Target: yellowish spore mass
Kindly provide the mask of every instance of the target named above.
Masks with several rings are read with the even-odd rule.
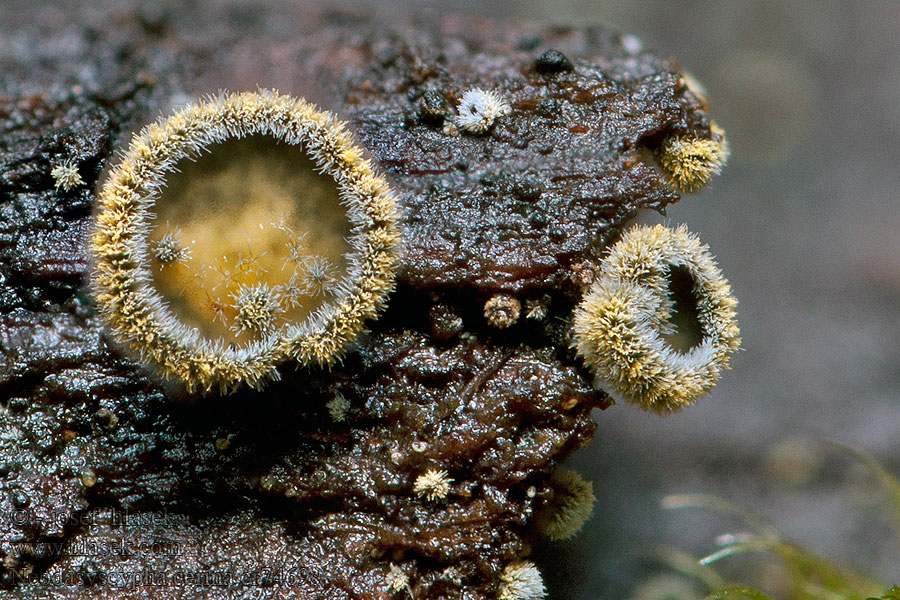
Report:
[[[191,247],[191,258],[166,269],[159,265],[153,271],[154,282],[180,320],[207,336],[244,344],[270,331],[240,327],[239,309],[235,301],[243,287],[264,283],[272,290],[278,313],[273,325],[301,320],[322,306],[330,295],[327,289],[314,288],[309,280],[310,270],[320,260],[334,267],[335,280],[348,268],[344,257],[352,249],[346,240],[351,233],[345,207],[341,206],[333,180],[314,171],[314,165],[300,147],[277,144],[273,140],[256,136],[242,140],[232,140],[216,145],[196,161],[185,161],[179,172],[167,177],[167,186],[156,206],[156,218],[150,234],[151,241],[162,239],[170,230],[180,230],[182,243]]]

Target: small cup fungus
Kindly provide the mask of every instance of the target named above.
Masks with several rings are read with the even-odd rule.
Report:
[[[574,346],[597,377],[597,383],[616,398],[621,398],[658,413],[671,413],[691,403],[714,387],[722,370],[728,368],[730,356],[740,345],[739,332],[735,317],[736,300],[707,248],[683,226],[673,229],[657,226],[636,226],[625,233],[602,263],[599,276],[576,310],[573,322]],[[685,269],[692,279],[697,318],[702,334],[700,342],[684,353],[674,348],[662,337],[671,330],[668,321],[674,306],[668,295],[670,271],[675,268]]]
[[[377,315],[393,285],[393,271],[400,242],[397,201],[385,180],[379,177],[340,121],[303,100],[266,91],[216,96],[190,105],[138,133],[102,188],[91,241],[93,295],[115,339],[137,352],[143,361],[194,390],[229,392],[244,384],[256,387],[279,376],[275,366],[290,358],[302,364],[328,365],[337,360],[362,329],[364,321]]]
[[[723,130],[712,122],[710,129],[712,137],[708,139],[680,136],[672,136],[665,139],[657,152],[657,157],[669,184],[681,192],[690,193],[696,192],[705,187],[714,176],[720,173],[730,154],[729,148]]]

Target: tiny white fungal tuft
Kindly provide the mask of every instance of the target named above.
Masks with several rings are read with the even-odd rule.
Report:
[[[510,327],[518,321],[521,311],[521,304],[519,300],[513,296],[506,294],[497,294],[492,297],[485,303],[483,313],[486,320],[489,325],[496,328],[503,329]]]
[[[539,321],[546,319],[548,313],[550,300],[548,296],[536,299],[527,299],[525,305],[525,314],[527,319]]]
[[[433,501],[445,498],[448,494],[453,481],[444,470],[429,469],[417,478],[414,484],[414,490],[418,496],[423,497],[430,501]]]
[[[78,170],[78,163],[73,159],[68,159],[54,167],[51,171],[51,175],[55,180],[57,190],[61,188],[67,192],[77,187],[85,184]]]
[[[528,561],[520,561],[509,564],[500,575],[500,588],[497,600],[539,600],[545,598],[547,594],[540,572],[534,564]]]
[[[233,298],[233,306],[236,312],[235,322],[233,327],[236,332],[250,332],[260,336],[274,334],[276,317],[280,311],[280,299],[277,292],[264,283],[260,283],[252,285],[240,285]]]
[[[334,266],[325,258],[320,256],[315,256],[308,259],[305,264],[306,269],[302,276],[302,281],[308,294],[315,296],[320,296],[333,292],[336,281]]]
[[[347,414],[351,404],[343,395],[338,393],[326,405],[326,406],[333,421],[338,422],[342,422],[346,420]]]
[[[492,91],[486,91],[479,88],[473,88],[464,93],[458,105],[458,114],[456,121],[458,126],[469,133],[482,134],[488,131],[498,117],[508,114],[511,110],[510,106],[496,93]]]
[[[161,239],[154,241],[151,245],[151,251],[154,257],[160,264],[160,269],[179,263],[183,263],[190,259],[191,252],[189,247],[183,246],[180,237],[177,233],[169,232],[164,235]]]
[[[385,576],[385,580],[390,590],[395,593],[405,589],[409,591],[409,576],[397,565],[391,562],[389,571]]]

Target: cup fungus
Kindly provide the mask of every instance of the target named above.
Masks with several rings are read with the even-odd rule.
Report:
[[[393,270],[400,241],[397,199],[338,120],[304,100],[264,90],[256,93],[223,94],[190,105],[139,132],[102,187],[91,243],[93,295],[114,338],[138,353],[141,359],[166,376],[182,381],[189,389],[231,391],[244,384],[256,387],[279,376],[275,366],[288,359],[311,365],[332,365],[361,331],[365,320],[376,316],[393,286]]]
[[[681,192],[690,193],[696,192],[705,187],[714,176],[719,174],[727,161],[730,153],[723,129],[714,123],[710,125],[711,138],[707,139],[685,136],[671,136],[665,139],[657,152],[659,163],[670,185]]]
[[[560,469],[550,479],[549,484],[553,491],[553,496],[538,512],[536,522],[539,531],[553,541],[568,539],[576,535],[583,527],[592,514],[595,501],[592,484],[575,471],[568,469]]]
[[[673,229],[657,226],[636,226],[625,233],[603,261],[599,276],[576,310],[573,319],[574,346],[597,377],[598,384],[616,398],[623,398],[657,414],[674,412],[691,403],[714,387],[722,370],[728,368],[730,356],[740,345],[739,332],[735,317],[736,300],[707,248],[683,226]],[[662,337],[671,330],[668,318],[672,315],[673,304],[668,295],[670,273],[673,268],[682,268],[690,275],[697,318],[702,334],[701,341],[684,353],[674,348]]]

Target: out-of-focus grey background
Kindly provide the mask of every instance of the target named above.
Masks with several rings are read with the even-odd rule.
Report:
[[[837,440],[871,453],[900,474],[900,2],[889,0],[860,3],[805,1],[778,2],[539,0],[488,3],[443,0],[440,10],[577,25],[597,22],[639,37],[647,49],[675,58],[706,87],[713,117],[727,131],[733,155],[723,174],[703,193],[686,197],[667,212],[671,223],[685,223],[710,246],[740,300],[739,315],[744,348],[712,394],[682,413],[664,419],[625,405],[596,414],[600,429],[593,444],[575,455],[570,463],[593,481],[598,501],[592,521],[576,539],[535,551],[554,599],[630,598],[638,584],[659,578],[665,569],[649,558],[656,544],[673,544],[702,555],[715,549],[715,535],[740,529],[738,522],[697,511],[662,511],[657,504],[662,495],[679,492],[708,492],[728,498],[768,515],[786,535],[826,555],[867,570],[887,585],[900,581],[900,547],[889,526],[880,489],[858,464],[818,440]],[[721,562],[724,573],[778,590],[778,572],[759,559],[734,557]]]

